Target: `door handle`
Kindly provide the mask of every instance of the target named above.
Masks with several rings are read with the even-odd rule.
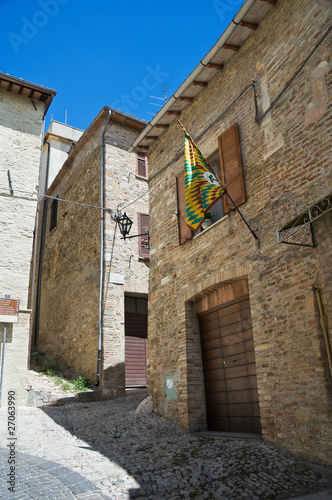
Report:
[[[234,363],[238,361],[238,359],[233,359],[228,362],[230,363]],[[223,360],[223,363],[224,365],[228,363],[227,362]]]

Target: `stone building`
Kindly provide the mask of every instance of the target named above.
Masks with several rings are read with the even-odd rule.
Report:
[[[80,375],[84,376],[105,396],[123,395],[125,387],[146,386],[147,327],[147,304],[149,261],[148,235],[122,240],[116,219],[126,213],[133,223],[131,235],[145,234],[148,230],[147,162],[145,152],[129,153],[128,149],[146,125],[146,122],[105,106],[70,151],[67,159],[47,191],[45,202],[48,206],[45,222],[45,244],[40,248],[43,259],[40,276],[40,301],[34,317],[39,318],[33,341],[34,348],[68,365]]]
[[[43,147],[43,154],[42,169],[40,183],[40,189],[44,195],[49,187],[67,159],[69,152],[83,134],[84,131],[68,125],[52,120],[45,133]]]
[[[44,253],[45,241],[47,230],[47,221],[48,203],[44,203],[43,197],[66,161],[69,153],[74,145],[82,135],[83,131],[65,124],[52,120],[44,136],[39,191],[41,195],[37,209],[38,233],[36,244],[36,257],[38,254],[38,265],[33,274],[34,308],[34,312],[32,315],[30,334],[33,341],[31,346],[34,351],[38,343],[38,338],[40,313],[41,288],[42,272]]]
[[[135,141],[132,147],[146,148],[149,161],[149,177],[151,257],[149,301],[149,343],[148,392],[152,394],[156,411],[192,431],[206,429],[228,432],[262,433],[264,439],[302,455],[332,463],[332,401],[331,362],[329,346],[332,316],[331,264],[331,107],[331,3],[327,0],[283,0],[275,1],[247,0],[219,40]],[[252,234],[228,198],[224,197],[213,206],[201,231],[193,235],[185,221],[183,161],[184,135],[177,122],[178,117],[222,181],[257,238]]]
[[[6,318],[1,316],[0,331],[2,373],[1,388],[1,405],[6,406],[8,391],[14,391],[16,395],[16,403],[22,405],[26,404],[26,378],[29,348],[29,334],[30,312],[29,283],[30,267],[32,259],[33,240],[41,159],[41,152],[44,127],[44,117],[56,92],[52,90],[0,72],[0,183],[1,187],[0,206],[1,247],[0,260],[0,299],[7,297],[19,301],[19,314],[18,323],[4,322]],[[3,345],[5,324],[5,341]]]

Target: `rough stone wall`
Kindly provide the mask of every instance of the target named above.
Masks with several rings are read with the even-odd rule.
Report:
[[[100,210],[59,201],[58,205],[57,226],[50,232],[51,205],[52,201],[48,199],[48,207],[44,256],[42,274],[40,320],[38,350],[66,363],[80,374],[90,379],[93,384],[96,380],[98,347],[98,319],[100,260]],[[57,186],[49,191],[49,195],[62,199],[96,206],[100,206],[101,139],[100,129],[86,142]]]
[[[312,290],[313,285],[319,286],[330,267],[331,251],[323,253],[324,237],[317,237],[317,248],[283,245],[277,242],[277,230],[332,190],[330,156],[331,110],[331,34],[327,36],[261,124],[256,124],[252,89],[243,94],[223,118],[217,119],[248,84],[256,80],[260,114],[266,111],[327,29],[330,22],[330,2],[280,0],[223,70],[181,115],[181,121],[193,137],[202,136],[197,145],[207,157],[217,150],[217,137],[234,123],[238,122],[247,199],[241,210],[259,236],[259,241],[255,241],[237,213],[233,212],[193,239],[179,247],[176,211],[176,177],[183,168],[183,135],[175,121],[149,149],[151,253],[149,312],[149,393],[153,395],[156,411],[192,430],[204,427],[205,415],[197,321],[195,317],[194,302],[205,293],[226,282],[241,279],[248,279],[253,329],[262,428],[264,438],[300,454],[332,463],[330,444],[332,436],[331,415],[332,386],[326,368],[326,359],[317,309]],[[167,401],[164,396],[165,375],[175,375],[176,399]]]
[[[322,318],[326,325],[326,329],[328,333],[328,340],[332,358],[332,268],[331,264],[332,260],[332,212],[330,211],[316,220],[313,225],[314,238],[317,243],[317,250],[319,265],[319,274],[315,284],[319,291],[321,297],[323,314],[326,317]],[[328,360],[326,360],[325,367],[324,367],[327,373],[329,372]],[[326,349],[325,345],[325,341],[321,337],[322,349]],[[318,313],[319,310],[319,305],[317,304],[316,309]],[[318,300],[317,296],[315,291],[316,301]]]
[[[97,369],[99,326],[100,248],[100,210],[59,202],[57,227],[49,232],[51,205],[49,201],[42,281],[39,344],[38,349],[65,362],[72,368],[95,384],[97,377]],[[115,223],[105,211],[104,248],[104,282],[102,324],[102,348],[101,375],[99,388],[106,397],[124,394],[125,383],[124,374],[124,298],[126,292],[148,295],[148,263],[138,258],[138,239],[123,241],[117,227],[114,237]],[[115,211],[119,205],[127,205],[147,192],[147,181],[136,177],[136,154],[125,151],[138,135],[136,130],[109,121],[105,136],[104,206]],[[103,123],[81,148],[67,172],[50,194],[60,198],[100,206],[101,156]],[[138,234],[137,212],[148,213],[147,195],[125,209],[134,222],[131,234]],[[123,277],[124,284],[115,284],[111,273]]]
[[[32,257],[33,235],[37,203],[35,198],[18,191],[35,192],[38,185],[41,153],[41,143],[43,127],[43,104],[36,101],[37,111],[33,106],[31,100],[0,89],[0,176],[1,194],[6,195],[0,197],[0,207],[1,219],[0,223],[1,241],[0,266],[0,297],[10,294],[11,298],[20,300],[20,315],[18,324],[7,325],[4,365],[4,376],[1,405],[5,406],[8,391],[15,390],[17,397],[17,404],[26,405],[26,374],[28,358],[30,307],[28,294],[30,266]],[[10,171],[15,197],[9,197],[9,187],[7,175],[8,168]],[[2,356],[3,324],[0,324],[1,357]]]
[[[103,391],[105,395],[119,395],[124,394],[125,342],[124,328],[125,294],[129,293],[146,297],[148,292],[149,261],[139,258],[138,238],[122,240],[119,229],[111,218],[107,216],[105,231],[105,276],[104,299],[103,348],[103,360],[104,372]],[[148,214],[148,182],[136,175],[136,154],[126,151],[137,136],[137,131],[111,123],[107,131],[106,140],[105,205],[114,210],[128,206],[124,210],[133,222],[130,235],[139,235],[138,220],[138,213]],[[123,284],[115,283],[117,277],[122,279]]]

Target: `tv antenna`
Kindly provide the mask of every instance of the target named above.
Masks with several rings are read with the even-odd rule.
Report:
[[[149,102],[148,104],[160,107],[161,108],[167,101],[167,91],[166,84],[165,82],[163,87],[164,97],[158,97],[150,95],[149,97],[155,99],[160,100],[158,101],[163,101],[162,104],[157,103],[153,102]],[[155,115],[155,113],[148,112],[148,114]]]

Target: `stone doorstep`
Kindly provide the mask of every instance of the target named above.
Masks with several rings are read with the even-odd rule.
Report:
[[[104,397],[101,391],[94,391],[92,390],[90,391],[79,392],[74,395],[71,394],[67,396],[58,397],[54,394],[50,399],[48,405],[58,406],[63,405],[70,403],[98,401],[108,399]]]
[[[112,399],[114,398],[103,395],[102,391],[90,390],[81,392],[64,394],[55,394],[47,390],[39,390],[28,389],[28,402],[27,406],[34,406],[38,407],[45,406],[59,406],[71,403],[86,402],[98,401]],[[147,392],[146,388],[126,388],[125,392],[126,395],[141,394],[146,394]]]
[[[37,391],[29,390],[28,401],[28,406],[58,406],[68,404],[68,403],[96,401],[104,399],[101,391],[93,391],[93,390],[75,393],[75,394],[70,393],[67,395],[62,394],[62,395],[51,394],[50,392],[46,391]]]
[[[190,433],[196,436],[210,437],[227,440],[238,440],[259,441],[263,441],[263,439],[262,435],[258,434],[244,433],[224,432],[212,431],[200,431]]]

